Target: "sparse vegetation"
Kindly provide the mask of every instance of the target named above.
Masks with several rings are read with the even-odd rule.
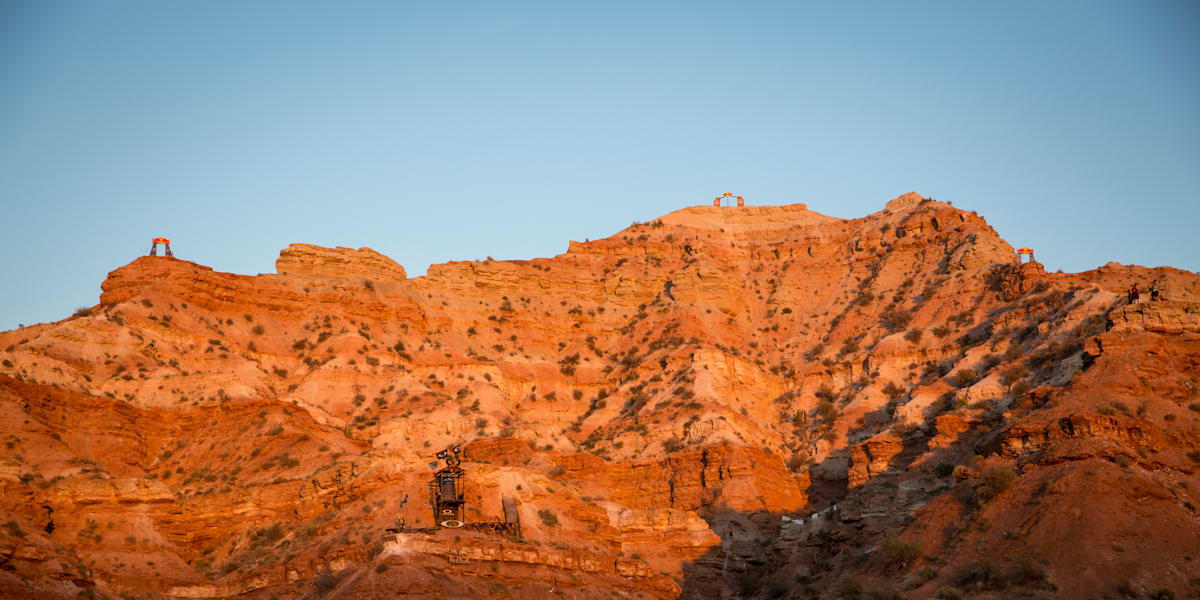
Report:
[[[935,600],[962,600],[963,596],[963,592],[958,588],[951,586],[944,586],[938,590],[934,596]]]
[[[1017,477],[1016,473],[1011,468],[1004,466],[990,466],[983,473],[980,491],[980,496],[983,501],[988,501],[1008,490]]]
[[[960,389],[969,387],[979,380],[979,374],[973,369],[969,368],[965,368],[959,370],[949,377],[947,381],[952,387]]]
[[[911,314],[895,307],[888,307],[880,316],[880,324],[889,332],[896,332],[905,328],[911,319]]]
[[[883,390],[884,394],[891,400],[896,400],[904,396],[906,391],[903,387],[898,386],[893,382],[889,381]]]
[[[326,571],[321,573],[314,581],[314,588],[317,592],[322,593],[332,590],[338,584],[338,579],[330,572]]]
[[[558,527],[559,521],[555,513],[548,509],[539,509],[538,515],[543,524],[549,527]]]
[[[889,569],[895,571],[904,571],[911,567],[921,556],[920,548],[915,543],[896,538],[888,540],[881,545],[880,551]]]
[[[8,533],[11,536],[23,539],[25,538],[26,534],[17,522],[13,520],[9,520],[4,525],[5,529]]]

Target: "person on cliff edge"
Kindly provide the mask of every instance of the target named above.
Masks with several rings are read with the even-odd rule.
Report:
[[[1128,304],[1133,304],[1137,302],[1139,298],[1139,293],[1136,282],[1131,287],[1128,293]]]
[[[1151,293],[1151,301],[1156,301],[1160,300],[1160,293],[1158,280],[1157,279],[1152,282]]]

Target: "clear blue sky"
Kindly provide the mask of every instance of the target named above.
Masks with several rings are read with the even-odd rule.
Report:
[[[565,251],[568,239],[596,238],[729,190],[756,204],[808,203],[814,210],[841,217],[865,216],[896,195],[914,190],[983,214],[1010,243],[1033,246],[1048,269],[1085,270],[1112,261],[1200,270],[1200,3],[1189,1],[704,3],[574,2],[54,2],[1,0],[0,10],[0,329],[62,318],[76,307],[94,305],[106,273],[147,252],[151,236],[170,236],[177,256],[236,273],[271,272],[279,250],[292,242],[375,248],[420,275],[431,263],[457,259],[546,257]]]

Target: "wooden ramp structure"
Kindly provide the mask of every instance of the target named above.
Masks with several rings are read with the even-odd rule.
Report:
[[[401,533],[433,533],[440,529],[465,529],[479,531],[518,541],[523,540],[518,503],[514,497],[502,496],[503,520],[485,521],[467,521],[464,488],[465,470],[460,467],[460,460],[461,445],[437,453],[437,457],[445,461],[446,466],[434,473],[434,477],[428,483],[429,500],[433,512],[435,527],[419,529],[408,527],[403,519],[399,519],[394,526],[385,529],[384,541],[394,541]]]

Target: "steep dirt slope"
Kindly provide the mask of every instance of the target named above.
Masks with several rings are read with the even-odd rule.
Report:
[[[0,597],[140,597],[569,598],[1103,597],[1200,594],[1200,395],[1200,278],[1186,271],[1109,265],[1081,274],[1048,274],[1037,263],[1017,264],[1013,248],[974,214],[907,193],[868,217],[842,221],[804,207],[688,207],[544,260],[447,262],[410,279],[401,265],[371,250],[292,245],[281,252],[275,275],[242,276],[167,257],[142,257],[108,275],[98,304],[62,321],[0,333],[0,509]],[[440,449],[463,443],[469,521],[499,520],[504,495],[517,500],[524,536],[520,541],[469,529],[434,529],[426,491]],[[1159,279],[1167,300],[1126,305],[1124,289]],[[384,530],[403,516],[411,530],[385,539]]]

